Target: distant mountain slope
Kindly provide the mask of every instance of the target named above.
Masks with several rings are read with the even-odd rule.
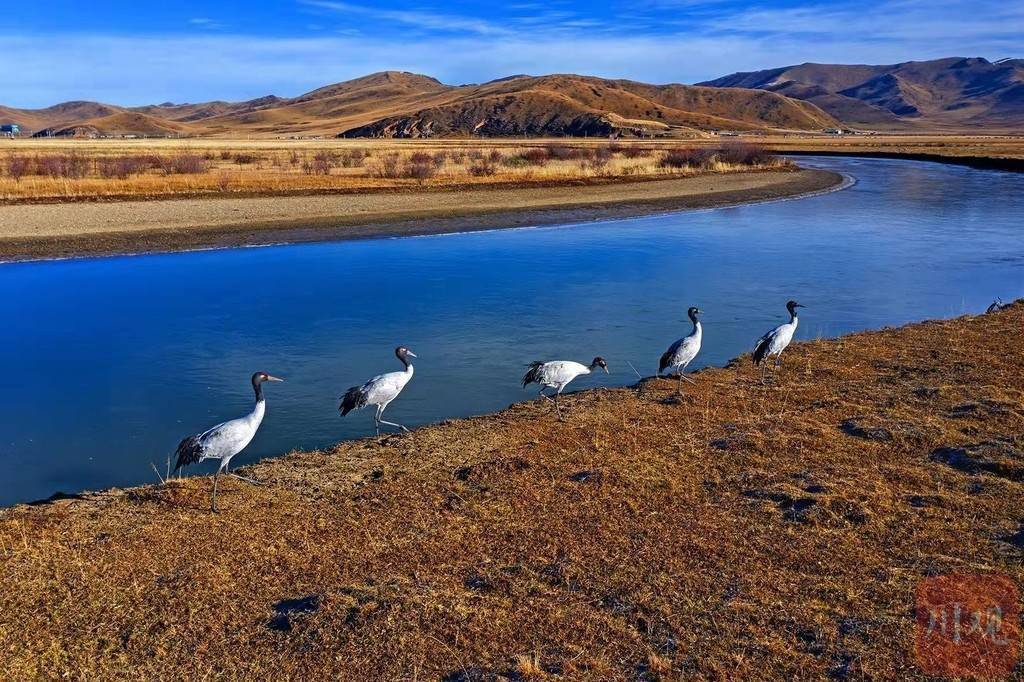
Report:
[[[449,89],[427,105],[400,112],[342,132],[346,137],[408,137],[481,134],[489,135],[605,135],[617,131],[631,134],[675,132],[689,134],[716,129],[754,130],[771,128],[814,129],[836,124],[834,120],[815,106],[771,93],[755,93],[680,85],[655,86],[637,82],[572,75],[552,75],[539,77],[520,77]]]
[[[427,76],[397,72],[382,72],[316,89],[294,98],[267,97],[241,102],[168,103],[129,108],[91,102],[74,102],[36,110],[0,109],[0,122],[17,122],[26,128],[56,135],[127,135],[235,136],[326,135],[405,137],[461,135],[606,135],[616,131],[628,134],[697,134],[709,130],[819,129],[837,122],[815,105],[770,92],[734,90],[679,85],[650,85],[638,82],[572,75],[516,76],[477,85],[449,86]]]
[[[1017,126],[1024,125],[1024,59],[1008,59],[991,62],[985,59],[955,57],[929,61],[882,65],[805,64],[753,72],[737,73],[700,84],[713,87],[755,89],[769,91],[810,102],[847,124],[878,127],[950,127],[959,128]]]

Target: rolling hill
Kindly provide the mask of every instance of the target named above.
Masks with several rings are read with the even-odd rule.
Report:
[[[1006,130],[1024,123],[1024,60],[955,58],[887,65],[806,64],[730,75],[693,86],[678,84],[659,85],[568,74],[537,76],[516,75],[480,84],[451,86],[425,75],[387,71],[321,87],[291,99],[271,95],[241,102],[219,101],[127,107],[76,100],[33,111],[0,107],[0,122],[14,122],[39,134],[63,136],[97,136],[276,137],[280,136],[407,137],[482,136],[606,136],[612,134],[643,136],[693,136],[716,130],[758,131],[781,130],[818,130],[842,125],[887,130]]]
[[[638,82],[571,75],[552,75],[539,77],[522,76],[494,81],[481,85],[452,88],[433,97],[433,101],[420,103],[416,110],[400,112],[342,132],[346,136],[407,137],[481,134],[491,136],[531,135],[606,135],[617,132],[634,135],[671,134],[695,135],[710,130],[816,129],[834,124],[834,120],[815,106],[768,92],[726,91],[683,85],[650,85]]]
[[[427,76],[398,72],[382,72],[316,89],[292,99],[269,96],[242,102],[168,103],[131,108],[92,102],[69,102],[44,109],[26,110],[0,107],[0,120],[18,123],[38,134],[61,136],[256,136],[311,135],[365,137],[560,135],[607,135],[615,132],[637,135],[699,135],[711,130],[819,129],[837,122],[814,104],[770,92],[678,85],[656,85],[575,75],[515,76],[477,85],[449,86]]]
[[[702,83],[710,87],[754,89],[771,92],[812,103],[840,121],[850,125],[892,129],[933,128],[968,129],[972,128],[1003,129],[1018,127],[1024,122],[1024,59],[1007,59],[991,62],[983,58],[952,58],[887,65],[870,65],[804,64],[760,71],[737,73]]]

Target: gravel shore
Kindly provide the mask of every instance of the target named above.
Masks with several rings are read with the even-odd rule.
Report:
[[[209,247],[432,234],[629,217],[665,211],[723,206],[811,193],[837,186],[842,180],[838,174],[819,170],[741,172],[662,180],[631,181],[459,190],[424,190],[315,195],[20,205],[0,206],[0,259],[9,260],[180,250]]]

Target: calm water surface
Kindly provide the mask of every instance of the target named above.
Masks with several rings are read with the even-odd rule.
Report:
[[[824,337],[916,320],[982,311],[997,295],[1007,300],[1024,295],[1024,175],[907,161],[801,158],[799,163],[838,170],[858,180],[848,190],[801,200],[582,225],[456,235],[0,265],[0,301],[7,324],[0,336],[0,505],[37,499],[51,494],[153,481],[150,462],[163,463],[180,438],[251,409],[250,373],[261,369],[288,379],[268,386],[268,416],[253,443],[235,462],[372,434],[372,413],[364,410],[339,419],[335,400],[349,385],[400,367],[391,350],[404,343],[420,355],[414,380],[387,413],[412,427],[452,416],[486,413],[531,397],[517,382],[532,359],[607,357],[613,373],[581,379],[573,388],[633,383],[636,379],[626,362],[651,375],[665,346],[688,330],[684,310],[694,304],[705,310],[704,349],[693,367],[722,363],[748,349],[761,333],[785,318],[784,303],[791,296],[806,304],[797,338]]]

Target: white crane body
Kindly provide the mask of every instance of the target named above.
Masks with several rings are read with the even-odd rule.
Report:
[[[339,411],[343,417],[350,412],[374,404],[377,408],[374,419],[377,433],[379,437],[381,424],[394,426],[408,433],[408,428],[400,424],[383,420],[382,416],[384,411],[391,402],[396,399],[414,375],[414,368],[408,358],[417,356],[403,346],[395,350],[396,357],[406,366],[404,370],[377,375],[361,385],[351,387],[340,399]]]
[[[679,381],[678,387],[680,391],[684,379],[693,382],[684,375],[685,369],[696,357],[700,351],[702,340],[702,325],[697,317],[702,311],[695,307],[691,307],[686,313],[693,325],[690,334],[674,342],[662,356],[659,363],[659,374],[669,371],[678,375]]]
[[[249,445],[263,421],[266,411],[266,405],[261,383],[268,381],[284,381],[263,372],[258,372],[253,375],[251,380],[255,395],[255,404],[253,410],[245,416],[218,424],[201,433],[187,437],[180,442],[176,450],[176,463],[175,470],[210,459],[219,460],[219,466],[215,474],[211,506],[212,510],[216,512],[216,497],[219,475],[224,473],[252,483],[256,482],[229,472],[229,466],[231,459]]]
[[[754,348],[752,358],[754,365],[762,365],[762,381],[764,381],[764,373],[767,367],[766,359],[775,358],[775,367],[781,366],[781,355],[791,343],[799,323],[796,307],[806,307],[792,300],[786,306],[790,314],[790,321],[779,325],[759,338]]]
[[[561,360],[544,362],[536,361],[530,364],[527,373],[523,376],[522,384],[524,388],[531,383],[535,383],[541,386],[539,396],[549,400],[553,399],[544,393],[545,389],[554,389],[554,400],[556,411],[561,419],[561,413],[558,401],[558,397],[569,383],[579,376],[591,374],[594,369],[600,367],[608,374],[607,362],[602,357],[595,357],[590,367],[574,361]]]

